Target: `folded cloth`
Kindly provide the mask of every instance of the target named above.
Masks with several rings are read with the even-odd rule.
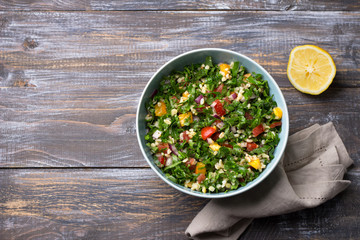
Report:
[[[193,239],[237,239],[245,230],[254,218],[264,217],[284,214],[307,208],[315,207],[323,203],[332,198],[349,186],[350,181],[342,179],[347,169],[353,162],[349,156],[342,141],[331,122],[321,126],[317,124],[294,134],[289,137],[287,146],[283,158],[271,174],[262,182],[252,189],[237,196],[223,199],[215,199],[209,202],[196,216],[186,230],[186,235]]]

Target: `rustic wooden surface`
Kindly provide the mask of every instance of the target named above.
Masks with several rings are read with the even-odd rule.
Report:
[[[289,109],[291,134],[313,124],[333,121],[355,163],[346,176],[353,183],[346,191],[319,207],[285,215],[254,220],[241,239],[358,239],[360,235],[359,217],[360,171],[359,167],[360,149],[360,78],[359,74],[360,36],[360,5],[358,1],[305,1],[298,0],[270,1],[37,1],[0,1],[0,239],[186,239],[183,232],[191,220],[208,200],[191,197],[176,191],[161,181],[146,164],[137,144],[135,128],[135,114],[138,100],[145,85],[155,71],[168,60],[186,51],[203,47],[221,47],[246,54],[264,66],[274,77],[283,91]],[[310,96],[300,93],[291,86],[286,77],[287,59],[292,48],[302,44],[316,44],[330,52],[337,66],[337,75],[331,87],[320,96]]]

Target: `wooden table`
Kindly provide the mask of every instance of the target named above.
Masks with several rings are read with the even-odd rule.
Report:
[[[148,166],[138,147],[135,128],[135,116],[138,100],[144,87],[154,72],[167,61],[183,52],[204,47],[218,47],[233,50],[249,56],[264,66],[274,77],[284,93],[290,111],[290,132],[295,132],[316,123],[323,124],[332,120],[355,163],[345,177],[353,182],[350,187],[333,199],[316,208],[285,215],[256,219],[240,239],[360,239],[360,170],[358,166],[360,155],[360,57],[360,2],[355,0],[303,1],[287,0],[249,1],[187,0],[175,2],[166,0],[138,1],[93,0],[51,1],[40,0],[24,1],[6,1],[0,0],[0,239],[186,239],[184,231],[192,219],[208,200],[188,196],[175,190],[160,180]],[[332,55],[337,66],[337,75],[329,89],[319,96],[305,95],[294,89],[287,79],[286,70],[289,53],[294,46],[312,43],[324,48]]]

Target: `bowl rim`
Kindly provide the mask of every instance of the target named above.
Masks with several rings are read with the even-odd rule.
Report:
[[[164,181],[169,185],[174,188],[184,193],[194,196],[204,198],[214,199],[219,198],[226,198],[240,194],[249,190],[253,188],[267,178],[273,171],[278,165],[284,154],[284,153],[288,139],[289,131],[289,118],[287,106],[285,99],[282,92],[280,88],[269,72],[265,70],[262,66],[247,56],[237,52],[230,50],[219,48],[201,48],[185,52],[171,59],[161,66],[152,76],[145,86],[138,103],[136,114],[136,133],[138,142],[140,149],[148,164],[155,173]],[[268,81],[272,81],[274,86],[276,90],[279,94],[279,97],[284,104],[283,115],[287,124],[283,124],[281,131],[284,131],[284,147],[280,151],[277,159],[273,159],[270,161],[277,161],[270,168],[266,168],[258,177],[243,187],[239,187],[238,189],[227,192],[217,193],[203,193],[198,191],[194,191],[188,188],[183,187],[178,184],[173,182],[163,175],[163,172],[151,162],[142,146],[139,130],[139,115],[142,104],[146,90],[157,75],[165,68],[170,64],[183,57],[190,54],[198,53],[204,51],[214,51],[223,52],[231,54],[236,55],[241,58],[245,59],[265,73],[269,76],[269,79],[265,79]],[[253,183],[250,185],[248,184]]]

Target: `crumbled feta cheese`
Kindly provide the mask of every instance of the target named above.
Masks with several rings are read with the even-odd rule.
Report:
[[[178,111],[176,110],[178,109],[173,109],[171,110],[171,114],[172,116],[176,115]]]
[[[155,127],[158,128],[159,128],[159,121],[156,121],[154,124]]]
[[[164,123],[168,125],[172,124],[171,123],[171,119],[170,118],[166,118],[165,120],[164,118]]]
[[[264,145],[266,141],[264,139],[263,141],[262,139],[261,144]]]
[[[147,114],[145,118],[145,120],[147,120],[148,121],[152,119],[152,115],[148,114]]]
[[[152,136],[154,139],[157,139],[161,136],[162,132],[158,130],[156,130]]]
[[[225,187],[227,188],[231,188],[231,184],[230,183],[226,183]]]
[[[169,137],[169,141],[167,141],[171,144],[174,144],[175,143],[175,139],[170,136]]]
[[[156,146],[156,144],[155,143],[151,143],[151,147],[155,148]]]
[[[224,188],[226,186],[227,182],[228,179],[225,178],[222,182],[222,183],[221,187]]]
[[[249,143],[253,142],[253,140],[249,138],[245,140],[247,141],[245,142],[249,142]]]
[[[179,138],[180,136],[180,140],[184,140],[183,136],[183,132],[182,134],[181,132]]]
[[[236,138],[239,138],[240,135],[236,133],[237,134],[234,134],[235,139]]]
[[[216,187],[217,189],[221,189],[222,188],[221,184],[217,184]]]
[[[191,128],[191,130],[190,128],[188,132],[187,130],[187,135],[188,135],[190,139],[194,137],[196,135],[196,131],[195,133],[194,129]]]
[[[172,163],[173,162],[171,157],[167,157],[169,158],[166,160],[165,166],[170,166]]]
[[[200,185],[196,182],[192,184],[191,189],[192,190],[199,190],[200,186]]]
[[[242,142],[237,144],[239,145],[239,146],[243,148],[247,147],[247,142]]]
[[[177,79],[177,82],[180,83],[186,79],[183,77],[181,77]]]
[[[185,91],[180,99],[180,103],[182,103],[188,100],[190,95],[188,91]]]
[[[212,186],[210,186],[209,189],[209,191],[214,192],[215,190],[216,189]]]
[[[200,88],[201,92],[205,94],[206,92],[207,94],[207,85],[205,84],[201,85],[200,84]]]
[[[194,109],[194,105],[193,104],[190,108],[190,109],[192,113],[192,114],[197,115],[198,114],[195,108]]]
[[[225,134],[224,132],[221,132],[219,136],[219,138],[224,138]]]
[[[207,70],[211,67],[207,65],[205,67],[206,71]]]
[[[250,109],[251,105],[250,106],[250,102],[247,106],[248,109]]]
[[[204,105],[204,99],[203,97],[200,101],[200,104],[203,105]]]
[[[220,159],[218,163],[215,164],[215,169],[219,170],[220,169],[224,168],[224,165],[221,159]]]

